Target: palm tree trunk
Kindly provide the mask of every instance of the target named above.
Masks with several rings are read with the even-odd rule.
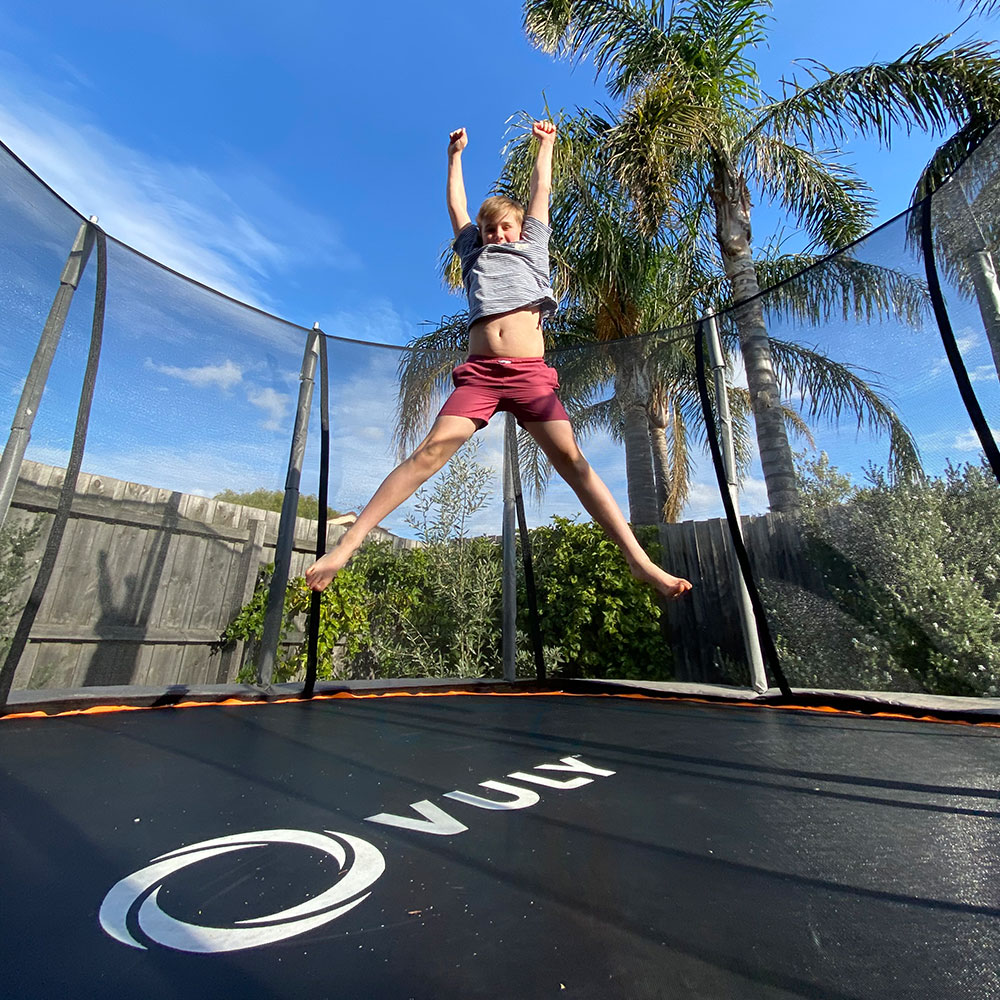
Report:
[[[656,499],[648,424],[644,408],[633,405],[628,408],[625,414],[625,430],[624,435],[630,519],[633,524],[657,524]]]
[[[641,360],[629,359],[620,365],[615,380],[615,387],[624,415],[624,440],[626,456],[626,469],[629,504],[629,519],[634,524],[654,524],[658,521],[652,457],[647,410],[649,394],[649,379],[644,371]]]
[[[1000,376],[1000,287],[997,280],[997,273],[993,257],[988,248],[976,251],[970,263],[970,267],[979,308],[997,372]]]
[[[725,157],[720,157],[715,169],[715,182],[710,192],[715,206],[717,240],[722,254],[726,274],[732,286],[736,320],[746,372],[761,461],[771,511],[790,511],[799,507],[793,460],[771,356],[770,347],[751,250],[750,195],[744,178]]]
[[[670,469],[670,459],[664,426],[658,424],[654,419],[650,419],[649,425],[658,516],[658,522],[666,522],[665,512],[669,495]]]

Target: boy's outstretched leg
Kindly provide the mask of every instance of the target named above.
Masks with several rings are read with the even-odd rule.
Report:
[[[678,598],[693,587],[689,581],[671,575],[651,560],[639,543],[611,493],[580,451],[569,421],[553,421],[524,423],[524,427],[533,436],[556,470],[574,491],[586,510],[623,552],[633,576],[653,586],[667,598]]]
[[[369,532],[384,518],[409,498],[421,485],[442,468],[476,430],[477,422],[465,417],[447,415],[438,417],[427,436],[412,454],[391,472],[379,487],[358,518],[341,537],[336,546],[315,562],[305,572],[306,583],[313,590],[322,591],[346,564],[360,546]]]

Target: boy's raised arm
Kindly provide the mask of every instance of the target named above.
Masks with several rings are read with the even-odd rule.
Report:
[[[549,221],[549,200],[551,191],[552,161],[556,130],[555,124],[548,121],[535,121],[532,133],[538,140],[538,150],[530,184],[529,202],[526,214],[547,225]]]
[[[456,237],[472,221],[469,215],[461,162],[461,154],[468,142],[467,132],[463,127],[450,133],[448,151],[447,200],[448,209],[453,228],[453,232]]]

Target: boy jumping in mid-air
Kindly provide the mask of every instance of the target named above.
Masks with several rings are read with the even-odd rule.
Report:
[[[595,521],[621,549],[633,575],[672,599],[691,589],[691,583],[662,571],[641,548],[609,490],[590,466],[577,445],[567,414],[557,395],[558,374],[545,363],[542,318],[556,308],[550,281],[548,216],[555,128],[551,122],[534,122],[533,133],[539,144],[530,186],[530,198],[526,213],[522,206],[504,197],[490,197],[481,207],[475,225],[469,217],[460,157],[468,141],[465,128],[449,134],[447,202],[469,304],[469,357],[452,372],[455,389],[442,408],[429,433],[413,453],[389,475],[335,547],[305,570],[306,583],[316,592],[324,589],[360,546],[367,534],[445,465],[458,449],[499,410],[510,410],[531,435]]]

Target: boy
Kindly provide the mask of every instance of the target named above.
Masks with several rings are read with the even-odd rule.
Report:
[[[502,196],[486,199],[474,224],[469,216],[460,157],[468,141],[465,128],[450,133],[448,152],[447,202],[469,302],[469,358],[452,372],[455,387],[421,445],[385,479],[354,523],[333,549],[306,569],[305,580],[312,590],[322,591],[356,551],[370,530],[435,474],[476,431],[484,427],[497,409],[511,410],[578,497],[586,510],[623,552],[633,576],[650,584],[667,598],[677,598],[692,587],[689,582],[666,573],[650,559],[639,544],[610,492],[588,463],[578,447],[565,410],[556,393],[559,384],[556,372],[544,362],[543,317],[557,307],[550,283],[548,218],[555,125],[541,120],[532,126],[538,145],[527,210]]]

